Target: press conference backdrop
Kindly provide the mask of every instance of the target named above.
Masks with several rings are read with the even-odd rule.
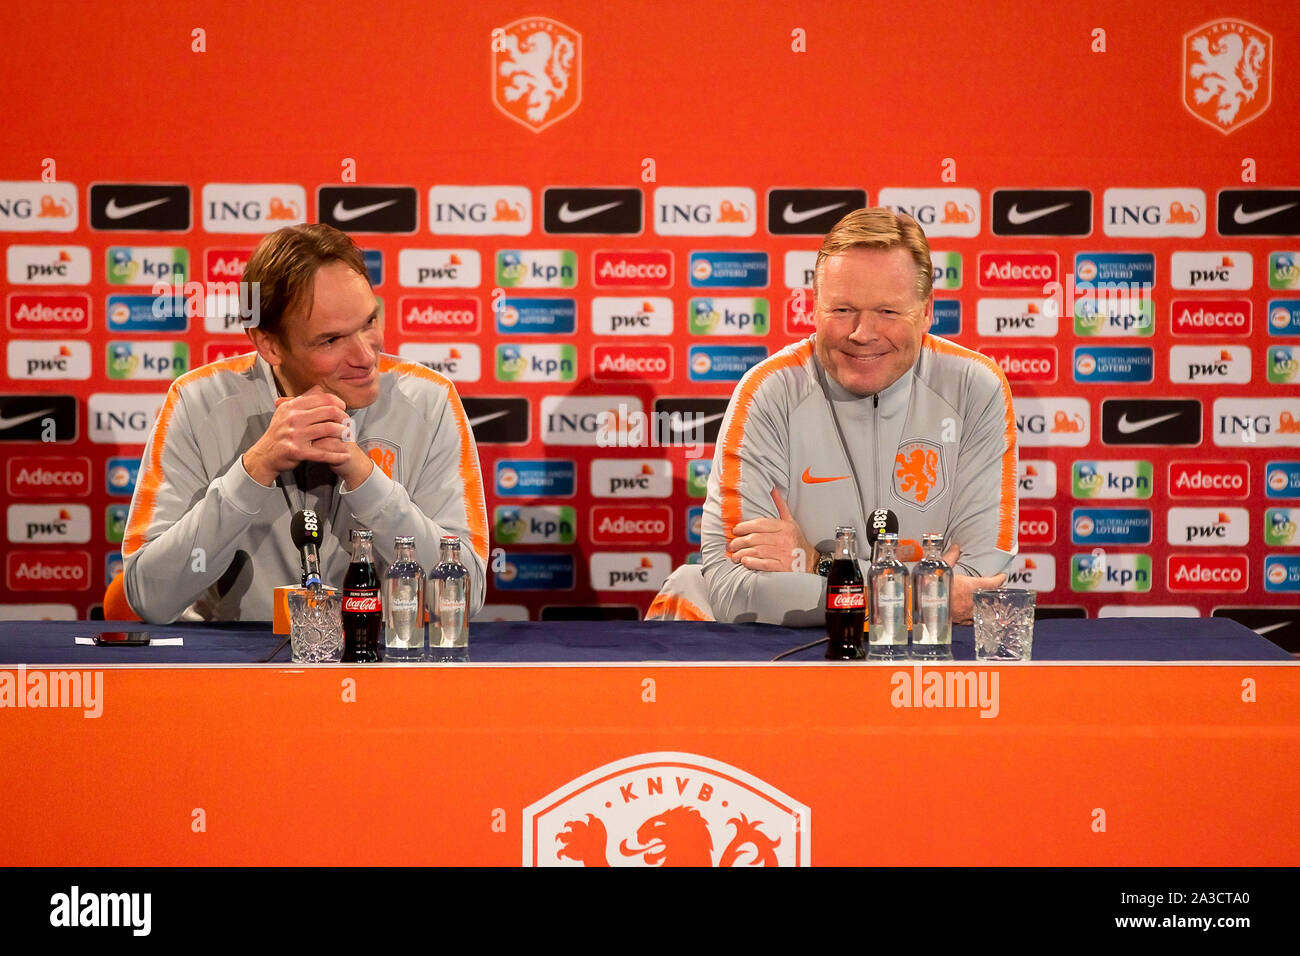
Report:
[[[0,242],[4,247],[4,616],[85,617],[120,564],[120,540],[145,438],[170,382],[195,366],[247,350],[234,283],[260,235],[292,223],[326,221],[358,237],[386,317],[387,349],[452,378],[475,426],[493,534],[488,616],[639,615],[674,565],[696,559],[709,460],[727,398],[747,368],[812,331],[810,279],[820,235],[852,207],[884,205],[916,217],[935,249],[935,331],[996,359],[1012,384],[1020,446],[1020,554],[1009,577],[1064,614],[1228,614],[1300,651],[1295,612],[1300,583],[1300,172],[1294,152],[1299,36],[1290,1],[1162,5],[1005,3],[543,4],[138,5],[126,19],[107,7],[52,2],[2,13],[7,118],[0,129]]]

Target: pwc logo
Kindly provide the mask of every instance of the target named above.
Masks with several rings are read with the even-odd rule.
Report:
[[[537,133],[571,114],[581,102],[582,84],[582,35],[561,22],[548,17],[525,17],[491,31],[493,103],[506,116]]]
[[[620,297],[596,296],[591,300],[592,332],[598,335],[650,335],[667,336],[673,332],[673,301],[666,297]]]
[[[482,262],[480,252],[472,249],[420,249],[404,248],[399,250],[398,261],[399,284],[404,287],[452,287],[473,288],[480,285]]]
[[[1216,346],[1172,346],[1169,351],[1169,376],[1171,382],[1189,384],[1211,384],[1215,383],[1244,384],[1251,382],[1251,350],[1245,346],[1220,345]]]
[[[0,183],[0,232],[73,232],[78,226],[78,201],[76,185],[64,182],[12,181]]]
[[[658,752],[634,755],[606,764],[566,783],[523,810],[523,866],[810,866],[811,815],[809,808],[764,781],[736,767],[694,753]]]
[[[654,193],[654,218],[656,234],[663,236],[753,236],[757,228],[757,199],[754,189],[742,187],[658,187]]]
[[[399,299],[399,330],[404,334],[441,333],[470,336],[479,334],[481,303],[477,296],[405,296]]]
[[[87,543],[90,538],[90,510],[88,506],[71,504],[25,505],[10,505],[7,511],[7,534],[9,542],[42,544],[51,543]]]
[[[481,377],[481,347],[472,343],[460,343],[448,344],[417,342],[405,342],[399,348],[398,354],[403,359],[421,364],[453,381],[478,382]]]
[[[41,341],[11,341],[7,347],[7,369],[10,379],[71,380],[85,380],[90,377],[91,367],[90,347],[88,342],[75,340],[47,340]]]
[[[1226,135],[1261,115],[1270,106],[1272,87],[1273,39],[1270,33],[1246,21],[1232,18],[1223,18],[1203,24],[1184,35],[1182,65],[1182,102],[1192,115]]]
[[[1244,546],[1249,543],[1249,518],[1246,508],[1218,508],[1170,507],[1166,515],[1168,543],[1172,545],[1211,546]]]
[[[922,226],[927,238],[946,237],[975,237],[979,235],[981,219],[981,201],[979,191],[969,188],[889,188],[880,190],[878,204],[891,210],[897,214],[909,216]]]
[[[1022,553],[1016,558],[1007,572],[1006,587],[1015,588],[1023,588],[1039,592],[1050,592],[1056,590],[1056,561],[1053,555],[1045,553]]]
[[[1057,337],[1059,325],[1059,307],[1054,299],[980,298],[977,303],[977,331],[982,335],[1009,337]]]
[[[1136,189],[1130,188],[1110,188],[1103,192],[1103,233],[1115,237],[1168,237],[1199,238],[1205,235],[1207,208],[1204,190],[1188,188]]]
[[[6,278],[10,285],[89,285],[91,272],[90,252],[87,246],[74,246],[10,245],[6,251]]]
[[[596,459],[591,462],[590,489],[593,498],[667,498],[671,493],[672,466],[670,461],[662,459]]]
[[[283,227],[306,222],[307,208],[306,192],[302,186],[290,184],[236,184],[214,183],[203,186],[201,203],[203,228],[207,233],[222,234],[262,234],[271,232]]]
[[[672,559],[669,554],[660,552],[638,552],[626,553],[598,552],[591,555],[589,571],[591,589],[599,591],[659,591],[672,569]]]
[[[1018,494],[1021,499],[1053,499],[1056,495],[1057,464],[1048,460],[1039,460],[1019,459],[1017,467],[1018,474],[1017,479]]]
[[[1171,257],[1171,288],[1182,290],[1249,290],[1253,282],[1253,260],[1250,253],[1238,250],[1219,252],[1174,252]]]

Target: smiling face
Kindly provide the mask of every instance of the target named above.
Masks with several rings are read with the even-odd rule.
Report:
[[[922,342],[933,321],[933,296],[919,297],[917,287],[917,269],[910,251],[901,247],[886,249],[853,247],[840,254],[826,256],[819,270],[815,294],[816,357],[829,375],[845,389],[862,397],[880,392],[902,377],[916,363]]]
[[[286,395],[292,398],[318,385],[341,398],[349,409],[360,409],[375,403],[379,392],[378,362],[383,343],[383,326],[378,314],[378,303],[366,279],[340,260],[323,264],[313,278],[309,308],[296,307],[285,313],[277,333],[271,334],[255,328],[249,330],[261,356],[271,365],[278,383]]]

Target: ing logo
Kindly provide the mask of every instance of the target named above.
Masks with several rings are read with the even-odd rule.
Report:
[[[1273,39],[1271,34],[1243,20],[1225,18],[1207,23],[1184,35],[1183,48],[1183,101],[1186,108],[1200,120],[1227,134],[1261,115],[1270,106],[1273,56]]]
[[[563,24],[547,17],[530,17],[517,20],[493,32],[492,48],[493,98],[495,104],[505,115],[538,133],[573,112],[581,101],[581,34]]]

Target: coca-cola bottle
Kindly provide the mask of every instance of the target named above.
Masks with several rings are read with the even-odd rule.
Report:
[[[380,584],[373,561],[371,531],[362,529],[351,531],[352,547],[351,561],[344,580],[342,616],[344,643],[342,662],[377,662],[381,660],[379,639],[382,616],[380,596]]]
[[[829,660],[858,660],[864,657],[863,636],[866,614],[866,605],[864,579],[856,558],[856,535],[854,527],[841,526],[836,529],[835,550],[828,576],[826,615],[828,643],[825,657]]]

